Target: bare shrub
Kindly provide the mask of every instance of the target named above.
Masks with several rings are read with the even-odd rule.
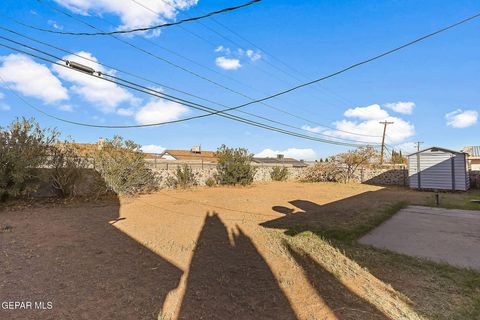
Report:
[[[185,189],[195,185],[196,183],[195,177],[193,171],[189,165],[185,164],[181,167],[177,166],[174,176],[168,178],[166,183],[168,187],[173,188],[180,188]]]
[[[317,164],[313,168],[308,168],[305,175],[301,181],[308,182],[338,182],[341,177],[341,170],[338,166],[338,164],[334,162],[330,159],[329,161],[315,163]]]
[[[37,169],[45,165],[48,147],[57,140],[58,134],[57,130],[46,129],[42,129],[34,119],[29,119],[24,118],[15,120],[6,128],[0,128],[0,201],[4,201],[9,197],[16,197],[35,190],[32,183],[39,178]]]
[[[256,170],[252,165],[253,154],[250,154],[247,149],[241,148],[233,149],[235,148],[229,148],[223,145],[218,148],[217,153],[218,164],[217,165],[217,174],[216,178],[219,184],[226,185],[243,185],[243,186],[251,184],[253,181]]]
[[[276,166],[278,167],[274,167],[270,173],[270,176],[273,181],[285,181],[289,178],[288,177],[289,172],[287,167],[282,167]]]
[[[111,139],[107,139],[96,151],[94,155],[96,169],[104,180],[108,189],[118,194],[122,194],[131,195],[139,193],[152,191],[157,188],[157,180],[153,171],[147,165],[145,161],[145,155],[141,152],[140,145],[136,144],[130,140],[125,140],[119,136],[115,136]]]
[[[318,162],[313,168],[309,168],[302,181],[311,182],[348,182],[354,179],[359,168],[364,168],[369,167],[375,164],[378,158],[378,153],[373,147],[364,147],[338,154],[327,159],[323,162]]]
[[[72,142],[65,141],[51,146],[49,148],[47,166],[48,166],[47,175],[53,189],[54,189],[58,196],[63,197],[73,196],[77,185],[81,179],[82,172],[87,166],[86,160],[78,154],[78,151]]]

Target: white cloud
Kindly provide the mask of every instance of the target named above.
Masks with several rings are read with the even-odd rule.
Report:
[[[89,75],[62,67],[63,66],[53,65],[54,71],[63,79],[72,83],[71,90],[85,99],[85,100],[98,105],[101,112],[108,113],[115,112],[117,106],[123,103],[127,103],[133,105],[137,105],[140,101],[139,99],[134,97],[130,92],[113,83],[101,79],[95,78]],[[81,51],[76,53],[76,54],[94,61],[88,61],[71,55],[64,57],[64,59],[74,61],[90,67],[97,71],[105,73],[107,70],[97,63],[97,59],[90,53]]]
[[[262,55],[258,51],[256,52],[251,49],[247,49],[249,50],[246,50],[246,54],[249,59],[253,62],[254,62],[261,59],[262,57]]]
[[[9,87],[21,93],[26,96],[36,97],[46,103],[52,103],[69,99],[67,89],[63,87],[61,82],[50,70],[47,66],[38,63],[26,56],[21,54],[12,54],[0,57],[1,66],[0,67],[0,74]]]
[[[180,104],[173,102],[161,99],[156,99],[149,102],[136,113],[135,116],[136,121],[141,124],[149,124],[153,123],[171,121],[179,119],[182,115],[188,112],[188,108]]]
[[[57,108],[62,111],[71,112],[74,110],[73,106],[72,106],[68,104],[61,104],[63,105],[59,105]]]
[[[147,27],[163,23],[168,20],[174,20],[179,10],[185,10],[197,4],[198,0],[168,0],[164,1],[152,0],[142,0],[139,2],[145,6],[145,8],[133,1],[107,0],[55,0],[55,2],[73,12],[84,15],[87,15],[91,13],[100,15],[106,13],[112,14],[118,16],[122,23],[117,29],[127,29]],[[145,34],[149,35],[156,35],[160,34],[159,29]]]
[[[292,148],[288,148],[288,149],[281,151],[269,149],[265,149],[262,151],[256,154],[255,157],[277,157],[278,154],[281,154],[288,158],[294,158],[300,160],[314,160],[318,158],[314,150],[309,148],[304,149]]]
[[[326,130],[324,127],[316,126],[318,127],[312,127],[308,125],[306,125],[302,126],[302,129],[305,130],[315,133],[319,133]]]
[[[53,20],[48,20],[47,23],[53,27],[55,29],[59,30],[63,30],[63,26],[58,24],[58,23]]]
[[[135,112],[134,108],[118,108],[116,111],[116,112],[118,115],[127,116],[131,116],[135,114]]]
[[[403,119],[389,115],[387,111],[382,109],[377,103],[366,107],[360,107],[348,110],[343,114],[347,117],[359,118],[356,120],[344,119],[334,122],[334,126],[336,130],[323,129],[320,127],[303,126],[303,128],[312,132],[319,132],[340,138],[360,141],[370,143],[380,143],[384,126],[378,122],[385,120],[394,123],[387,126],[386,143],[391,144],[399,144],[415,134],[415,128],[413,124]]]
[[[218,53],[224,53],[228,55],[231,54],[231,49],[227,47],[225,47],[222,45],[221,45],[217,47],[214,51]]]
[[[167,149],[161,146],[157,145],[150,144],[152,145],[143,145],[141,148],[143,152],[148,153],[158,153],[158,154],[163,152]]]
[[[465,128],[473,125],[477,123],[478,117],[478,112],[473,110],[469,110],[463,111],[462,109],[458,109],[454,111],[446,114],[445,117],[447,121],[447,125],[452,127],[455,128]]]
[[[413,142],[407,142],[395,146],[396,151],[397,150],[401,150],[404,155],[410,154],[413,153],[417,151],[417,144]]]
[[[383,110],[378,104],[374,104],[366,107],[359,107],[351,109],[346,110],[343,114],[347,117],[355,117],[360,119],[375,120],[382,120],[389,116],[387,111]]]
[[[383,106],[394,111],[398,113],[407,114],[412,114],[413,110],[414,106],[415,108],[415,103],[411,102],[398,102],[394,103],[388,103]]]
[[[215,61],[217,66],[223,69],[228,70],[236,70],[240,68],[242,66],[239,59],[232,58],[232,59],[221,56],[222,57],[217,57]]]

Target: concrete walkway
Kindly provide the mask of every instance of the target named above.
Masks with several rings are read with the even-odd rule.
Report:
[[[448,263],[452,265],[480,270],[480,211],[459,210],[414,206],[410,206],[401,210],[390,219],[360,239],[360,243],[414,256],[427,258],[435,261]]]

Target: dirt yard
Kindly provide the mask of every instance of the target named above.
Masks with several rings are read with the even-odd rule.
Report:
[[[122,198],[94,203],[36,204],[28,207],[9,205],[0,212],[0,319],[309,319],[479,319],[480,275],[473,271],[455,268],[359,245],[354,240],[384,220],[405,204],[433,204],[432,193],[362,185],[287,183],[261,184],[245,188],[221,187],[186,190],[167,190],[135,198]],[[478,194],[441,194],[446,206],[467,206],[467,199]],[[11,310],[6,302],[12,301],[52,303],[52,307]]]

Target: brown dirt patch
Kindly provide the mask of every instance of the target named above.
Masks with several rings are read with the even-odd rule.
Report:
[[[329,243],[318,238],[297,237],[291,238],[284,235],[283,230],[294,225],[349,226],[367,219],[386,205],[404,198],[414,203],[428,202],[429,194],[394,188],[390,189],[364,185],[308,184],[287,182],[264,184],[243,188],[216,187],[179,191],[163,191],[133,199],[125,198],[100,206],[93,204],[52,207],[34,207],[0,212],[0,226],[11,226],[9,232],[0,232],[0,301],[53,301],[53,310],[0,310],[0,319],[155,319],[336,319],[353,319],[418,318],[411,301],[355,263]]]

